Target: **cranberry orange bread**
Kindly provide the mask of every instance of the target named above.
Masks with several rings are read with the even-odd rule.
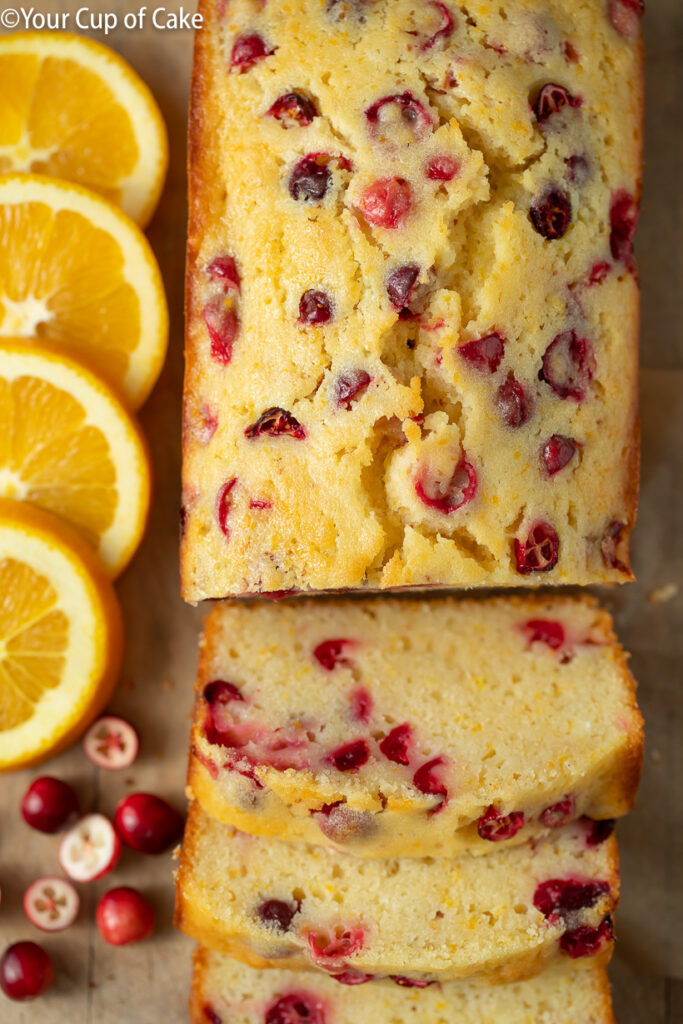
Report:
[[[186,385],[185,389],[183,591],[187,600],[287,590],[617,582],[630,579],[628,536],[635,518],[638,456],[636,393],[638,294],[632,248],[640,189],[642,79],[638,0],[511,0],[503,5],[433,0],[302,0],[265,4],[250,0],[201,0],[204,25],[197,38],[192,104]]]
[[[177,878],[176,924],[203,945],[233,955],[256,967],[317,968],[358,981],[358,976],[403,976],[418,981],[442,981],[480,975],[495,981],[513,981],[534,975],[553,960],[569,958],[579,966],[609,959],[614,931],[610,915],[617,902],[619,885],[616,840],[611,836],[599,843],[582,822],[567,826],[548,837],[478,857],[465,853],[455,858],[362,859],[327,848],[250,836],[210,819],[196,803],[191,804]]]
[[[319,973],[303,974],[284,970],[257,971],[218,953],[201,947],[195,952],[191,1005],[191,1024],[363,1024],[369,1020],[377,1024],[546,1024],[614,1024],[606,970],[600,968],[576,972],[562,962],[535,978],[503,987],[467,982],[450,982],[422,989],[380,980],[364,987],[342,985]]]
[[[466,847],[484,853],[496,842],[517,843],[583,816],[608,820],[628,812],[635,796],[642,756],[642,723],[624,654],[614,638],[610,617],[589,598],[531,596],[480,600],[315,599],[279,604],[221,604],[207,618],[203,640],[190,757],[189,789],[207,813],[246,832],[339,847],[363,856],[450,856]]]

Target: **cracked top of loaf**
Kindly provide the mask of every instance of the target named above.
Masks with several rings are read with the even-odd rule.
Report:
[[[197,36],[191,120],[187,351],[184,421],[183,593],[188,600],[277,591],[624,581],[631,578],[627,543],[636,512],[638,287],[632,249],[640,188],[642,76],[637,0],[512,0],[508,3],[395,0],[202,0],[204,27]]]

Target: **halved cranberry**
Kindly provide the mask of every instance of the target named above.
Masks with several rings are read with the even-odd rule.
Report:
[[[350,697],[351,714],[353,719],[364,723],[368,722],[373,710],[373,701],[369,692],[363,687],[358,687],[351,692]]]
[[[621,36],[630,41],[638,39],[640,32],[640,19],[644,12],[644,0],[608,0],[608,18],[613,27]]]
[[[313,650],[313,655],[322,667],[328,671],[332,671],[339,665],[350,666],[352,663],[344,654],[345,649],[354,646],[354,641],[343,638],[336,638],[323,641],[316,646]]]
[[[371,381],[371,376],[364,369],[346,370],[338,376],[334,384],[334,396],[337,406],[348,410],[353,402],[366,390]]]
[[[571,438],[564,435],[554,434],[546,441],[541,450],[541,459],[549,476],[553,476],[565,467],[573,458],[577,450],[577,443]]]
[[[575,108],[581,106],[582,100],[572,96],[566,88],[554,83],[548,83],[540,89],[534,108],[538,122],[542,124],[550,117],[566,106]]]
[[[289,192],[293,199],[300,201],[317,203],[324,198],[332,182],[332,173],[329,167],[329,157],[325,154],[311,154],[301,158],[294,166],[290,175],[288,186]]]
[[[523,385],[512,375],[497,389],[495,402],[504,421],[508,427],[517,428],[528,422],[533,412],[533,402]]]
[[[366,741],[362,739],[358,739],[341,746],[332,751],[327,755],[326,760],[331,763],[339,772],[356,771],[366,764],[370,756],[370,750]]]
[[[232,46],[230,61],[230,68],[235,69],[240,73],[245,71],[261,60],[273,53],[275,49],[269,49],[263,38],[258,33],[246,33],[237,37]]]
[[[614,940],[614,929],[611,917],[607,916],[597,929],[589,926],[581,926],[566,932],[560,937],[560,948],[569,956],[574,959],[595,955],[605,944]]]
[[[435,981],[418,980],[412,979],[402,975],[390,975],[391,980],[402,987],[410,988],[423,989],[435,984]]]
[[[264,1024],[326,1024],[326,1017],[323,1004],[317,996],[302,990],[298,990],[280,997],[270,1004],[265,1013]]]
[[[232,507],[231,493],[237,483],[237,478],[235,477],[223,484],[218,493],[216,500],[216,516],[219,527],[225,536],[229,537],[228,517]]]
[[[497,370],[504,354],[504,340],[499,333],[495,332],[483,337],[468,342],[458,347],[457,353],[477,370],[491,374]]]
[[[431,129],[433,124],[432,117],[421,102],[409,91],[384,97],[378,100],[366,109],[365,113],[371,132],[375,137],[382,131],[382,141],[386,141],[386,133],[391,131],[395,126],[397,122],[409,128],[414,138],[421,139]]]
[[[525,816],[523,812],[514,811],[504,815],[491,804],[479,819],[477,829],[480,838],[493,842],[503,841],[514,837],[525,824]]]
[[[602,897],[610,892],[610,886],[608,882],[591,880],[585,881],[573,878],[554,878],[539,884],[536,889],[533,899],[534,906],[547,918],[555,916],[566,920],[568,916],[580,910],[589,909],[595,906]]]
[[[561,648],[565,641],[565,632],[561,623],[556,620],[542,619],[530,619],[520,627],[527,637],[529,645],[538,642],[545,644],[552,650],[557,650]]]
[[[337,974],[332,974],[331,977],[336,981],[342,984],[352,986],[366,983],[373,980],[375,976],[371,974],[359,972],[354,970],[350,970]]]
[[[633,252],[633,239],[636,232],[639,214],[638,205],[633,197],[625,190],[620,190],[613,195],[610,208],[610,247],[613,258],[623,262],[631,272],[635,270],[635,262]]]
[[[447,6],[439,0],[431,0],[430,6],[432,6],[440,17],[440,25],[436,31],[422,44],[421,50],[426,51],[443,42],[451,35],[454,27],[454,20],[452,15]]]
[[[266,116],[272,116],[286,129],[299,126],[309,126],[318,115],[315,105],[309,97],[297,92],[290,92],[280,96],[266,112]]]
[[[515,540],[514,544],[517,572],[523,575],[532,573],[549,571],[554,568],[557,563],[559,554],[559,537],[551,524],[543,520],[539,520],[532,525],[525,541]]]
[[[554,829],[559,828],[570,822],[574,817],[576,808],[574,799],[572,795],[568,794],[561,800],[556,803],[545,808],[540,815],[540,821],[545,827]]]
[[[583,400],[595,373],[596,363],[592,345],[587,339],[579,337],[574,329],[563,332],[556,336],[544,354],[542,360],[542,369],[539,373],[539,378],[549,384],[554,393],[561,399],[571,399],[578,402]]]
[[[436,181],[450,181],[457,175],[460,169],[460,161],[456,158],[446,154],[433,156],[427,164],[426,175],[428,179]]]
[[[271,925],[277,930],[284,933],[290,930],[294,916],[300,911],[300,901],[288,902],[276,899],[269,899],[259,905],[256,912],[259,918],[264,924]]]
[[[362,928],[355,926],[348,927],[343,925],[338,925],[330,929],[324,929],[309,932],[307,937],[311,957],[317,965],[329,970],[335,966],[344,966],[344,960],[351,956],[363,947],[365,935]]]
[[[609,819],[595,820],[588,817],[583,817],[581,822],[586,828],[586,834],[585,839],[586,845],[590,848],[600,845],[608,839],[613,834],[616,824],[615,819]]]
[[[587,287],[591,287],[601,283],[605,280],[611,268],[611,263],[604,261],[600,261],[592,266],[586,282]]]
[[[212,358],[225,366],[231,362],[233,346],[239,329],[239,318],[233,300],[223,295],[217,295],[207,302],[203,310],[203,317],[209,336],[211,344],[210,350]]]
[[[621,572],[628,574],[630,570],[626,564],[618,557],[618,552],[623,532],[626,528],[627,524],[613,519],[604,531],[601,541],[601,552],[603,561],[606,567],[616,569]]]
[[[361,196],[359,203],[361,211],[370,225],[392,229],[401,227],[407,218],[412,208],[412,189],[410,184],[406,179],[398,177],[379,179],[366,187]]]
[[[225,680],[213,680],[204,687],[203,696],[209,706],[207,717],[204,727],[205,735],[209,743],[228,747],[233,745],[232,727],[233,721],[226,709],[233,701],[244,702],[244,697],[235,685]]]
[[[235,260],[232,256],[224,254],[216,257],[209,263],[206,269],[207,276],[213,281],[222,284],[225,290],[233,289],[240,292],[240,277]]]
[[[302,294],[299,306],[299,322],[306,325],[323,325],[329,323],[333,317],[333,307],[332,300],[325,292],[314,289],[310,289]]]
[[[403,723],[390,731],[378,744],[380,750],[385,757],[393,762],[404,765],[410,765],[410,754],[413,740],[411,724]]]
[[[462,457],[451,476],[446,480],[424,467],[419,473],[415,481],[415,489],[418,496],[425,505],[438,511],[443,514],[450,514],[469,502],[474,497],[477,487],[477,475],[473,466]]]
[[[301,441],[307,437],[306,430],[290,412],[278,407],[272,407],[261,414],[257,421],[246,428],[243,434],[251,440],[264,435],[273,437],[288,436]]]
[[[429,816],[440,812],[448,802],[449,797],[448,790],[441,776],[441,770],[447,768],[448,760],[442,756],[437,756],[420,767],[413,776],[413,783],[419,792],[428,795],[433,795],[441,797],[440,803],[428,811]]]
[[[400,310],[404,308],[409,308],[411,295],[420,271],[419,265],[413,264],[407,264],[398,268],[390,274],[386,281],[386,290],[391,303],[394,308]]]
[[[571,218],[571,204],[568,195],[559,188],[551,188],[533,201],[530,210],[530,217],[535,230],[545,238],[549,240],[555,240],[563,237],[569,226]]]

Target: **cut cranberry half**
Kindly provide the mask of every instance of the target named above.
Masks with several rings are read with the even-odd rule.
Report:
[[[553,526],[545,520],[539,520],[532,525],[524,541],[515,538],[514,546],[517,572],[523,575],[527,575],[534,572],[543,572],[552,570],[557,563],[559,555],[559,538]]]
[[[574,456],[577,450],[577,444],[575,440],[565,435],[555,434],[546,441],[541,450],[541,459],[548,476],[553,476],[567,466]]]
[[[123,798],[117,806],[114,821],[119,836],[126,845],[139,852],[151,855],[159,854],[179,840],[183,832],[184,819],[167,801],[153,794],[142,792],[138,792]]]
[[[452,34],[454,27],[454,20],[452,15],[447,6],[439,0],[431,0],[430,6],[434,8],[440,18],[440,24],[438,28],[422,45],[421,50],[426,51],[444,42]]]
[[[569,226],[571,219],[571,204],[568,195],[559,188],[552,188],[533,201],[530,210],[530,216],[534,229],[547,240],[555,240],[563,237]]]
[[[547,918],[554,917],[559,917],[565,920],[572,914],[581,910],[593,908],[603,896],[607,895],[610,891],[609,883],[602,881],[587,881],[571,878],[555,878],[539,884],[536,889],[533,899],[534,906]]]
[[[233,722],[230,714],[226,709],[232,701],[244,702],[244,698],[236,686],[228,681],[220,680],[214,680],[204,687],[203,695],[208,705],[208,713],[204,729],[205,734],[209,743],[229,747],[234,745],[235,738],[231,729]]]
[[[586,829],[586,834],[585,839],[586,845],[590,848],[600,845],[604,842],[613,834],[616,823],[615,819],[609,819],[595,820],[587,817],[583,817],[582,822]]]
[[[393,307],[398,310],[409,308],[411,294],[418,277],[420,270],[419,266],[414,264],[407,264],[398,268],[390,274],[386,281],[386,288],[388,296]]]
[[[407,127],[416,140],[422,139],[432,127],[433,122],[431,116],[422,103],[409,90],[405,92],[384,97],[378,100],[365,110],[365,115],[372,135],[376,137],[381,134],[382,141],[387,141],[387,132],[391,132],[397,123]]]
[[[317,996],[302,990],[298,990],[280,997],[270,1004],[265,1013],[264,1024],[326,1024],[326,1017],[323,1004]]]
[[[7,997],[15,1001],[23,1001],[32,999],[42,994],[52,985],[54,978],[54,970],[52,961],[46,951],[36,943],[29,941],[22,941],[9,946],[5,951],[0,962],[0,986]]]
[[[366,764],[370,756],[370,750],[366,741],[361,738],[343,745],[330,752],[325,759],[329,763],[330,763],[340,772],[356,771]]]
[[[334,397],[336,406],[349,410],[352,404],[367,388],[371,381],[371,376],[364,369],[346,370],[336,378],[334,385]]]
[[[257,915],[262,922],[280,932],[284,933],[290,930],[294,916],[300,911],[300,900],[292,903],[276,899],[269,899],[260,904],[257,910]]]
[[[570,958],[575,959],[596,955],[605,944],[614,940],[614,929],[611,917],[607,915],[598,928],[592,928],[588,926],[584,926],[565,932],[560,938],[560,947]]]
[[[544,380],[558,397],[564,400],[569,399],[579,402],[583,400],[595,373],[596,363],[591,343],[587,339],[579,337],[575,330],[567,330],[556,336],[544,354],[539,379]]]
[[[441,776],[448,763],[447,759],[442,756],[437,756],[420,767],[413,776],[413,783],[419,792],[428,795],[434,795],[441,798],[439,803],[427,812],[430,816],[440,812],[445,807],[449,797],[448,790]]]
[[[336,638],[323,641],[316,646],[313,650],[313,655],[320,665],[327,671],[331,671],[340,665],[346,666],[350,666],[352,663],[344,653],[347,648],[354,646],[354,641],[343,638]]]
[[[205,306],[203,312],[204,321],[209,335],[211,345],[210,352],[213,359],[223,365],[229,364],[232,357],[233,346],[239,330],[239,320],[233,300],[225,295],[216,295]]]
[[[231,493],[237,483],[237,478],[235,477],[223,484],[218,493],[216,499],[216,516],[220,530],[227,537],[229,536],[228,517],[232,507],[232,502]]]
[[[279,407],[272,407],[261,414],[257,421],[246,428],[244,433],[247,438],[254,439],[263,436],[278,437],[287,436],[297,440],[305,439],[307,435],[305,429],[291,413]]]
[[[241,73],[249,69],[258,62],[273,53],[275,49],[269,49],[263,38],[258,33],[245,33],[237,37],[232,46],[230,61],[230,68],[236,70]]]
[[[351,692],[350,697],[351,716],[356,721],[367,723],[369,720],[373,710],[373,701],[371,696],[365,687],[358,687]]]
[[[274,118],[286,129],[297,127],[307,127],[318,115],[315,105],[310,98],[299,92],[290,92],[279,96],[265,114]]]
[[[134,942],[143,941],[153,933],[155,922],[155,912],[150,902],[136,889],[129,887],[117,887],[105,893],[99,901],[95,915],[97,926],[103,939],[110,945],[119,946]]]
[[[575,801],[572,795],[568,794],[561,800],[556,803],[545,808],[540,815],[540,822],[547,828],[555,829],[563,826],[573,820],[576,810]]]
[[[494,332],[483,337],[468,342],[458,347],[458,354],[468,362],[474,369],[491,374],[497,370],[504,354],[504,340],[499,333]]]
[[[333,304],[329,296],[321,290],[310,289],[302,294],[299,305],[299,322],[305,325],[325,325],[333,319]]]
[[[605,280],[611,269],[611,263],[604,261],[599,261],[592,266],[586,283],[587,287],[591,287],[600,284]]]
[[[627,565],[618,556],[618,550],[623,532],[626,528],[628,524],[615,520],[613,520],[604,531],[601,541],[601,552],[604,564],[608,568],[612,568],[624,573],[629,573],[630,571]]]
[[[525,816],[523,812],[514,811],[504,815],[491,804],[479,819],[477,828],[478,834],[482,839],[493,842],[497,842],[507,840],[515,836],[523,827],[525,823]]]
[[[510,375],[506,381],[498,388],[495,399],[498,410],[505,424],[511,428],[517,428],[525,424],[531,418],[533,411],[533,401],[523,386],[514,376]]]
[[[633,249],[633,239],[636,232],[639,213],[638,205],[632,195],[623,189],[613,195],[610,210],[610,247],[613,258],[624,263],[629,270],[635,271],[635,264]]]
[[[392,177],[378,180],[367,186],[361,195],[359,203],[360,208],[367,222],[374,226],[395,229],[402,226],[410,213],[412,206],[412,188],[406,179],[398,177]]]
[[[73,885],[65,879],[58,877],[43,877],[32,883],[25,892],[23,900],[24,911],[31,924],[46,932],[56,932],[68,928],[76,919],[79,908],[79,896]]]
[[[531,619],[522,624],[521,628],[527,639],[529,645],[536,643],[543,643],[552,650],[559,650],[565,642],[565,631],[560,621],[547,619]]]
[[[352,970],[336,974],[330,976],[336,981],[342,984],[351,986],[363,984],[373,980],[375,976],[371,974],[359,972]]]
[[[402,975],[390,975],[391,980],[401,987],[423,989],[435,984],[435,981],[427,980],[420,980],[412,979]]]
[[[78,882],[89,882],[101,878],[115,867],[120,857],[121,843],[111,823],[102,814],[91,814],[85,816],[71,829],[65,834],[59,849],[59,861],[62,868],[71,879]]]
[[[310,931],[307,936],[309,949],[312,960],[319,966],[327,970],[333,969],[335,966],[342,967],[346,966],[344,961],[362,948],[364,943],[364,931],[361,927],[353,926],[338,925],[328,929],[324,929],[317,931]]]
[[[378,744],[380,750],[387,759],[398,764],[409,765],[413,739],[411,724],[403,723],[390,731]]]
[[[226,254],[215,257],[206,268],[206,275],[213,281],[221,284],[226,291],[232,289],[240,292],[240,277],[235,260],[232,256]]]
[[[223,680],[213,680],[204,687],[203,696],[207,703],[212,706],[217,704],[226,705],[233,701],[243,702],[244,698],[240,690],[233,683]]]
[[[49,776],[42,776],[33,781],[22,798],[21,811],[23,818],[30,827],[42,832],[51,834],[59,831],[77,817],[80,807],[78,798],[73,788],[62,780]]]
[[[304,202],[318,203],[324,198],[332,182],[332,173],[329,167],[329,157],[325,154],[310,154],[301,158],[294,166],[290,174],[288,186],[289,192],[294,200]]]
[[[608,0],[608,18],[613,27],[621,36],[629,41],[634,41],[638,39],[640,32],[640,19],[644,12],[644,0]]]
[[[426,175],[429,180],[444,182],[451,181],[459,173],[460,167],[460,161],[456,158],[446,154],[433,156],[429,161],[426,168]]]
[[[418,473],[415,482],[415,489],[418,496],[425,505],[447,515],[457,510],[472,500],[476,492],[477,486],[477,475],[473,466],[462,457],[450,478],[446,480],[424,468]]]
[[[540,89],[534,108],[537,120],[541,125],[552,116],[567,106],[574,108],[580,107],[582,102],[580,98],[573,97],[566,88],[555,83],[548,83]]]
[[[82,742],[85,754],[96,766],[111,770],[116,770],[129,767],[136,759],[139,747],[137,731],[125,720],[117,716],[106,715],[99,718],[86,732]]]

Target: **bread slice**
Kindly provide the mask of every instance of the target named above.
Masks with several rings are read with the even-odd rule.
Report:
[[[582,823],[570,825],[543,839],[478,857],[466,853],[452,859],[362,859],[326,848],[253,837],[210,819],[196,804],[191,805],[177,879],[176,924],[202,944],[233,955],[255,967],[318,968],[336,976],[400,976],[419,981],[442,981],[478,975],[502,982],[530,977],[554,960],[570,959],[577,966],[608,960],[614,935],[610,915],[617,902],[619,885],[616,842],[613,836],[596,845]]]
[[[591,1024],[614,1024],[608,980],[604,967],[577,972],[565,964],[557,964],[533,979],[504,986],[493,986],[470,981],[450,982],[422,989],[402,986],[390,981],[378,981],[362,986],[345,986],[319,973],[303,974],[285,970],[257,971],[219,953],[200,947],[195,952],[190,1014],[192,1024],[335,1024],[454,1024]]]
[[[642,759],[642,719],[635,703],[634,684],[608,615],[589,597],[528,597],[474,600],[438,599],[422,602],[398,598],[322,600],[271,605],[229,603],[218,606],[207,619],[202,647],[189,773],[189,791],[210,815],[249,833],[334,846],[362,856],[451,856],[465,849],[486,853],[498,842],[513,845],[582,816],[610,820],[632,807]]]

